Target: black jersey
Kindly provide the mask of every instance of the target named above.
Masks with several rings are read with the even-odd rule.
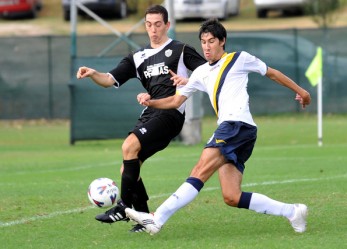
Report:
[[[122,59],[118,66],[109,72],[116,80],[115,86],[120,86],[122,85],[131,78],[138,78],[151,97],[155,99],[162,98],[174,95],[176,91],[176,88],[171,80],[171,74],[169,73],[169,69],[183,77],[188,77],[188,70],[192,71],[207,61],[192,47],[179,41],[169,39],[167,42],[160,47],[154,49],[148,46],[128,55]]]

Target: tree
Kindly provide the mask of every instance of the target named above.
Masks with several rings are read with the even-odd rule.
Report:
[[[307,14],[312,15],[313,20],[322,28],[327,28],[333,24],[336,20],[337,18],[336,11],[347,4],[347,0],[308,0],[307,4],[306,5],[306,12]]]
[[[137,3],[137,12],[138,16],[142,18],[144,17],[144,12],[145,14],[146,9],[152,5],[159,4],[163,3],[163,0],[138,0]]]

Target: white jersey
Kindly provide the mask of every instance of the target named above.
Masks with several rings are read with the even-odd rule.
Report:
[[[220,60],[212,64],[206,63],[195,69],[185,86],[177,90],[177,94],[189,97],[197,90],[205,92],[209,95],[209,98],[218,118],[218,125],[225,121],[241,121],[256,126],[251,115],[249,107],[249,96],[247,90],[248,78],[248,74],[252,72],[258,73],[264,76],[267,71],[267,65],[262,61],[246,52],[242,51],[243,52],[228,53],[230,54],[225,53]]]

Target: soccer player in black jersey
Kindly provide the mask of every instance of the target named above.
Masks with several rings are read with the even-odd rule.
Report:
[[[176,85],[184,85],[188,80],[188,72],[207,62],[193,47],[178,41],[168,38],[168,31],[170,26],[167,10],[159,4],[148,8],[145,14],[145,26],[150,41],[149,45],[124,57],[116,67],[107,73],[103,73],[87,67],[79,67],[77,74],[78,79],[89,77],[97,84],[104,87],[113,86],[118,89],[131,78],[138,78],[152,98],[159,99],[174,95],[176,91]],[[125,207],[133,207],[136,211],[149,212],[147,203],[148,197],[146,190],[140,175],[140,168],[144,161],[152,155],[168,146],[171,140],[179,134],[184,124],[184,112],[185,104],[176,109],[164,110],[145,108],[134,128],[122,144],[123,163],[121,169],[122,174],[121,181],[121,197],[116,206],[102,214],[96,215],[96,219],[105,223],[112,223],[117,221],[128,220],[124,211]],[[145,230],[140,224],[129,231],[141,232]],[[176,72],[179,77],[171,78],[170,70]]]

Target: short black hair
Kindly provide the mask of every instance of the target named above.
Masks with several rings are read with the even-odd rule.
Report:
[[[199,32],[199,40],[201,40],[201,35],[204,33],[210,33],[215,37],[222,41],[223,40],[227,38],[227,33],[225,28],[218,20],[213,18],[214,19],[209,19],[203,22],[201,25]]]
[[[148,14],[161,14],[163,18],[164,23],[167,24],[168,22],[168,12],[165,7],[164,7],[160,5],[152,5],[154,6],[150,6],[147,10],[146,9],[145,16]]]

